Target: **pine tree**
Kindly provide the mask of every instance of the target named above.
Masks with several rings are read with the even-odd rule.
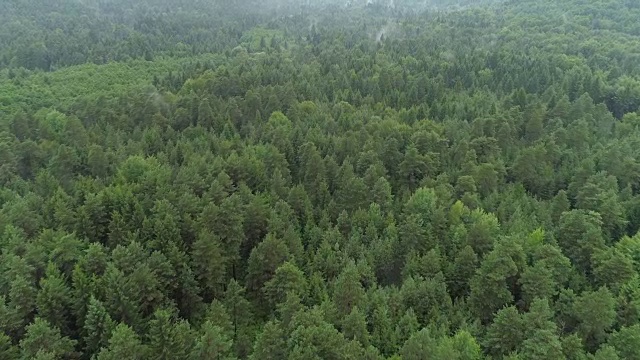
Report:
[[[213,113],[213,111],[207,99],[205,99],[200,102],[200,104],[198,108],[198,112],[197,123],[202,126],[206,128],[211,128],[217,125]],[[220,129],[216,127],[216,129]]]
[[[415,333],[420,329],[420,325],[413,309],[409,307],[404,313],[397,323],[395,330],[395,338],[398,344],[403,344]]]
[[[546,359],[564,359],[564,355],[562,349],[562,345],[558,336],[558,330],[556,325],[553,321],[553,313],[549,306],[547,299],[541,299],[537,298],[531,304],[530,311],[523,316],[523,323],[525,331],[525,339],[522,344],[519,354],[524,359],[539,360]]]
[[[514,306],[510,306],[502,309],[497,312],[491,324],[489,325],[484,343],[491,355],[495,357],[506,355],[518,349],[524,340],[525,334],[525,324],[522,317]]]
[[[287,358],[287,348],[286,337],[280,323],[273,321],[269,321],[264,326],[261,333],[257,337],[254,346],[253,352],[249,360],[275,360]]]
[[[634,359],[640,357],[640,324],[636,324],[628,327],[623,327],[619,330],[612,333],[607,342],[608,345],[613,347],[620,356],[621,359]],[[600,348],[603,349],[606,345]]]
[[[593,259],[594,267],[593,272],[595,283],[602,286],[607,286],[613,290],[616,291],[625,283],[632,280],[632,279],[637,273],[633,265],[632,259],[616,248],[609,248],[604,251],[594,254]]]
[[[225,336],[223,329],[218,326],[214,325],[209,321],[206,321],[203,325],[200,331],[201,337],[197,338],[195,346],[192,351],[190,359],[195,360],[229,360],[234,359],[232,352],[233,343],[231,339]]]
[[[361,306],[365,296],[365,292],[360,280],[360,275],[354,262],[349,262],[335,281],[333,292],[333,300],[339,312],[342,316],[348,315],[354,307]]]
[[[147,336],[148,338],[149,356],[154,359],[187,359],[190,352],[193,347],[193,335],[187,322],[175,322],[170,311],[166,310],[156,310],[148,324],[149,328]]]
[[[259,244],[252,251],[248,260],[247,273],[247,289],[253,297],[257,300],[261,297],[264,285],[272,278],[279,266],[289,259],[289,253],[288,248],[284,242],[272,234],[268,234],[264,241]]]
[[[111,334],[108,347],[103,347],[96,357],[97,360],[119,360],[123,359],[140,360],[147,359],[149,353],[146,345],[143,345],[138,336],[129,326],[121,323],[115,327]]]
[[[480,267],[470,282],[470,288],[469,303],[475,314],[483,321],[488,322],[496,312],[504,306],[510,304],[514,299],[512,294],[508,286],[507,280],[518,273],[518,265],[508,253],[507,245],[502,245],[497,247],[484,258]]]
[[[103,304],[92,295],[89,300],[89,303],[82,333],[85,344],[85,352],[88,354],[95,354],[102,348],[108,346],[109,339],[115,327],[115,323],[111,318]]]
[[[305,297],[308,289],[307,281],[303,272],[290,262],[286,262],[277,268],[272,279],[265,283],[264,292],[267,298],[274,308],[276,304],[282,303],[286,299],[287,293],[292,292],[303,298]]]
[[[223,287],[226,282],[225,276],[226,266],[226,259],[223,254],[220,241],[217,237],[206,231],[202,231],[198,236],[192,247],[191,254],[191,258],[193,263],[192,267],[199,283],[202,287],[204,291],[204,301],[221,296]]]
[[[354,307],[351,312],[343,319],[342,324],[341,331],[344,336],[347,340],[355,340],[359,342],[365,348],[369,346],[370,340],[370,335],[368,329],[367,321],[364,313],[357,308],[359,307]]]
[[[23,329],[30,319],[32,319],[36,309],[36,290],[31,282],[21,275],[17,275],[9,284],[9,298],[8,307],[11,309],[15,309],[15,322],[11,321],[12,325],[10,327],[16,335],[23,334],[24,330]]]
[[[574,315],[579,322],[578,329],[585,343],[587,349],[595,349],[605,340],[607,332],[614,324],[616,315],[615,308],[615,300],[609,290],[605,286],[593,292],[584,292],[576,301],[573,309]]]
[[[533,143],[541,137],[543,133],[543,121],[546,114],[546,110],[543,104],[532,104],[525,109],[525,123],[524,132],[525,138],[529,143]]]
[[[73,356],[74,352],[74,347],[77,341],[62,336],[59,329],[51,326],[46,320],[37,317],[32,323],[26,327],[26,333],[24,337],[20,342],[21,353],[23,359],[29,359],[36,358],[37,356],[46,354],[52,358],[68,358]]]
[[[577,269],[587,274],[591,272],[592,268],[592,255],[599,250],[604,249],[604,241],[601,229],[602,222],[599,214],[593,212],[581,210],[572,210],[562,214],[557,232],[557,238],[558,244]]]
[[[543,265],[537,262],[534,266],[527,267],[520,277],[519,282],[522,288],[522,300],[529,306],[535,298],[550,299],[556,292],[557,285],[554,280],[552,272]]]
[[[434,350],[436,349],[438,344],[436,339],[433,337],[428,328],[424,328],[417,332],[413,333],[411,337],[405,342],[399,352],[403,359],[414,360],[431,359],[435,360],[437,355]]]
[[[20,350],[16,346],[12,344],[12,341],[10,337],[3,333],[0,333],[0,358],[9,360],[10,359],[16,359],[20,358]]]
[[[551,205],[551,216],[554,223],[558,224],[563,213],[570,210],[570,203],[568,199],[567,194],[565,190],[560,190],[557,194],[553,199]]]
[[[237,281],[231,280],[227,286],[223,303],[229,314],[233,326],[232,337],[235,352],[239,357],[250,354],[251,340],[248,331],[253,318],[251,304],[245,299],[245,288],[239,285]]]
[[[40,291],[36,299],[36,305],[39,315],[50,324],[61,330],[63,334],[70,334],[71,324],[71,306],[70,302],[71,298],[71,294],[62,275],[53,263],[49,263],[47,267],[45,276],[40,282]]]
[[[460,297],[466,297],[469,293],[469,281],[474,274],[478,265],[478,258],[476,254],[470,246],[466,246],[457,253],[449,276],[449,284],[450,292],[453,298]]]

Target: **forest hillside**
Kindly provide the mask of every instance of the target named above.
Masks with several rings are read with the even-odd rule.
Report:
[[[0,359],[88,359],[415,360],[639,360],[640,354],[640,2],[634,0],[419,0],[371,1],[7,0],[0,1]]]

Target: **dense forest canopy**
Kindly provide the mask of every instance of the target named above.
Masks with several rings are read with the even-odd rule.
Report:
[[[6,0],[0,3],[0,359],[371,359],[640,360],[640,21],[640,2],[633,0],[419,0],[369,1]]]

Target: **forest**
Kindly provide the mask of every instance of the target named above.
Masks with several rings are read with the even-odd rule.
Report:
[[[141,360],[281,360],[640,360],[640,3],[636,0],[351,0],[234,0],[2,0],[0,8],[0,359]]]

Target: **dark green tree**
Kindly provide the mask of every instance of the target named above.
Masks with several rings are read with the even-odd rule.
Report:
[[[595,291],[585,292],[576,299],[574,306],[574,315],[579,322],[578,330],[582,337],[588,349],[596,349],[605,339],[607,333],[613,325],[616,319],[615,304],[615,299],[609,290],[604,286]]]
[[[115,327],[110,338],[108,347],[103,347],[96,357],[99,360],[113,360],[125,358],[137,360],[147,359],[148,355],[148,349],[146,345],[143,345],[138,336],[130,327],[124,324],[120,324]]]
[[[90,296],[86,318],[84,322],[83,333],[85,345],[85,350],[87,354],[97,354],[101,348],[106,348],[112,333],[115,328],[115,323],[111,318],[103,304],[93,296]]]
[[[21,358],[26,359],[31,359],[40,357],[46,355],[53,359],[60,358],[66,358],[73,357],[75,353],[74,348],[76,341],[62,336],[59,329],[50,325],[46,320],[36,318],[33,323],[26,327],[26,333],[24,337],[20,342]]]

